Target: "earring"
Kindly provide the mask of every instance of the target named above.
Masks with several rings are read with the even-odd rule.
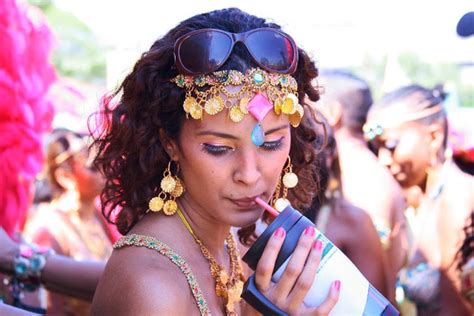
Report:
[[[440,157],[439,153],[433,149],[432,150],[430,154],[430,163],[426,170],[427,177],[426,178],[426,188],[427,192],[431,192],[430,191],[438,180],[439,176]]]
[[[330,176],[326,190],[324,193],[327,200],[337,199],[341,197],[341,187],[340,182],[336,177],[332,176]]]
[[[164,214],[169,215],[174,215],[176,212],[178,207],[176,202],[176,198],[180,197],[184,192],[184,186],[182,182],[178,177],[171,174],[171,159],[167,167],[163,173],[163,178],[161,181],[160,186],[161,190],[158,196],[153,197],[149,202],[149,210],[153,212],[158,212],[163,210]],[[179,165],[177,165],[177,174],[179,170]]]
[[[292,166],[291,159],[292,158],[288,157],[287,163],[282,172],[283,174],[277,185],[272,199],[272,203],[277,210],[281,212],[286,206],[290,204],[287,198],[288,188],[294,188],[298,183],[298,177],[292,170]],[[282,197],[279,196],[282,192]]]

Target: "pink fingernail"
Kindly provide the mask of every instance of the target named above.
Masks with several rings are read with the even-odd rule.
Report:
[[[304,232],[305,235],[313,237],[311,236],[314,236],[315,232],[315,228],[312,226],[310,226],[306,228]]]
[[[313,243],[313,248],[318,251],[320,251],[322,248],[322,243],[319,239],[317,240]]]
[[[280,227],[276,229],[274,233],[275,237],[279,237],[280,238],[284,237],[286,232],[285,231],[282,227]]]
[[[341,285],[341,281],[340,280],[336,280],[333,284],[333,285],[335,289],[335,290],[339,292],[340,290]]]

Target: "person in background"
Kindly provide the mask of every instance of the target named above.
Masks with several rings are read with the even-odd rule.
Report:
[[[38,285],[42,285],[51,291],[74,297],[91,302],[101,275],[105,266],[105,261],[89,260],[77,260],[58,254],[50,253],[33,272],[29,269],[20,275],[13,271],[18,271],[16,266],[21,262],[25,263],[25,259],[30,262],[34,259],[30,256],[22,257],[21,248],[24,244],[17,243],[10,238],[2,228],[0,228],[0,272],[6,276],[14,276],[29,284]],[[4,278],[4,284],[12,280]],[[27,266],[32,266],[32,263],[27,263]]]
[[[474,310],[474,211],[471,213],[470,220],[464,229],[464,240],[459,252],[460,260],[458,266],[460,271],[461,285],[461,292]],[[460,143],[456,144],[454,148],[453,157],[456,163],[466,172],[474,176],[474,136],[472,132],[471,116],[467,116],[461,120],[465,123],[461,127],[454,122],[454,126],[458,134],[461,139]],[[456,30],[458,35],[462,37],[470,37],[474,35],[474,12],[468,12],[459,19]],[[457,113],[459,121],[462,113]],[[450,126],[453,126],[452,120],[450,120]],[[463,109],[466,110],[473,110],[471,109]]]
[[[460,272],[461,290],[462,294],[466,300],[470,304],[472,309],[474,310],[474,210],[470,216],[470,220],[464,229],[465,237],[461,247],[460,247],[458,255],[459,255],[459,259],[458,268]]]
[[[48,96],[49,87],[57,80],[55,70],[50,60],[54,40],[53,35],[40,10],[30,5],[26,1],[2,0],[0,4],[0,133],[0,228],[6,231],[10,237],[20,240],[23,227],[32,201],[33,183],[37,173],[41,170],[43,163],[43,135],[49,131],[54,113],[52,103]],[[25,306],[21,301],[23,291],[18,287],[12,288],[9,278],[0,274],[0,301],[25,309],[40,311],[34,306]],[[5,245],[0,244],[0,250]]]
[[[85,137],[68,130],[56,130],[51,133],[47,148],[47,173],[53,199],[50,203],[42,203],[27,222],[24,232],[25,238],[34,244],[52,249],[58,254],[70,257],[76,260],[89,260],[106,261],[110,255],[112,250],[112,243],[108,235],[108,228],[102,219],[96,204],[98,196],[104,184],[103,177],[91,164],[88,144]],[[47,309],[49,313],[65,315],[85,315],[90,313],[89,308],[90,304],[77,299],[54,293],[48,291],[48,298]]]
[[[403,213],[406,205],[400,187],[383,165],[379,163],[376,156],[370,151],[364,138],[363,127],[370,107],[373,101],[370,88],[366,82],[349,71],[343,70],[322,70],[318,80],[322,93],[320,101],[314,103],[314,107],[323,114],[334,131],[340,169],[341,185],[342,192],[347,201],[369,214],[377,230],[384,249],[384,262],[386,278],[386,296],[394,302],[395,296],[396,275],[405,262],[405,255],[407,247],[406,223]]]
[[[347,201],[344,196],[336,142],[331,125],[326,125],[328,141],[324,146],[317,143],[316,148],[323,148],[318,155],[318,162],[320,177],[319,182],[321,194],[315,197],[312,205],[304,214],[315,223],[317,228],[331,240],[338,248],[342,250],[357,267],[372,285],[377,288],[385,297],[387,290],[384,269],[383,250],[376,230],[369,215],[364,211]],[[326,123],[323,117],[319,119]]]
[[[401,302],[401,311],[408,315],[415,312],[419,315],[472,315],[472,311],[461,296],[457,267],[460,259],[456,254],[462,243],[464,237],[462,233],[474,208],[474,184],[472,176],[463,172],[453,163],[447,143],[447,120],[443,105],[444,94],[436,89],[428,89],[419,85],[410,85],[396,90],[386,95],[371,107],[365,129],[365,135],[381,163],[385,165],[404,190],[404,195],[409,206],[405,212],[412,235],[412,241],[408,254],[406,267],[399,272],[399,285],[397,289],[397,301]]]

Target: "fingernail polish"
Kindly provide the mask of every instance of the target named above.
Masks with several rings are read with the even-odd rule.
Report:
[[[340,280],[336,280],[333,285],[335,289],[335,290],[339,292],[340,290],[341,285],[341,281]]]
[[[276,229],[274,233],[275,237],[279,237],[280,238],[284,237],[286,232],[285,231],[282,227],[280,227]]]
[[[305,229],[304,233],[305,235],[309,236],[313,237],[311,236],[314,236],[315,232],[315,228],[313,226],[309,226]]]
[[[319,239],[315,241],[314,240],[313,247],[314,249],[318,251],[320,251],[322,248],[322,243]]]

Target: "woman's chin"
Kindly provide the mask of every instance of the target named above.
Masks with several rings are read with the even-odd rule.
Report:
[[[263,210],[261,208],[254,210],[250,210],[246,212],[243,212],[239,214],[234,218],[232,226],[240,228],[246,227],[250,226],[254,224],[261,218],[263,214]]]

